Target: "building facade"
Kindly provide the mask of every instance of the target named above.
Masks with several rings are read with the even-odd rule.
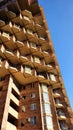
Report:
[[[68,99],[59,67],[54,50],[52,42],[44,14],[43,8],[39,6],[38,1],[36,0],[0,0],[0,130],[73,130],[73,115]]]

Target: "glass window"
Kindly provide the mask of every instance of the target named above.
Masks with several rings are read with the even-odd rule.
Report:
[[[52,81],[56,81],[56,79],[54,75],[52,74],[50,74],[50,78]]]
[[[31,98],[35,98],[35,93],[31,93],[30,96]]]
[[[67,124],[65,122],[61,122],[61,126],[62,130],[68,130]]]
[[[46,84],[42,84],[42,89],[44,92],[48,92],[48,88]]]
[[[53,129],[53,125],[52,118],[50,116],[46,116],[45,118],[44,116],[44,121],[45,127],[49,129]]]
[[[44,92],[43,93],[43,101],[45,102],[49,102],[49,97],[48,93]]]
[[[36,123],[36,117],[34,116],[35,117],[31,117],[30,120],[31,125],[35,125]]]
[[[34,61],[38,63],[40,63],[40,58],[38,57],[34,57]]]
[[[45,113],[47,114],[51,114],[50,104],[43,104],[44,109],[43,107]]]
[[[36,110],[36,103],[34,103],[30,105],[30,109],[32,110]]]
[[[25,67],[25,72],[31,74],[32,73],[32,69],[30,67],[26,66]]]
[[[31,47],[35,49],[36,49],[36,44],[35,43],[31,43]]]

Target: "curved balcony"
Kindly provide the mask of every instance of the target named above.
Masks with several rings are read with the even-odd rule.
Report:
[[[28,18],[30,17],[24,16],[23,15],[22,21],[24,26],[30,24],[31,22],[32,21]]]
[[[37,24],[35,25],[36,29],[37,32],[39,37],[45,37],[46,35],[45,29],[41,26],[41,25]]]
[[[10,40],[10,37],[8,33],[5,32],[1,33],[0,31],[0,40],[1,38],[2,42],[6,42]]]
[[[54,98],[59,98],[61,95],[59,93],[55,92],[56,93],[53,93]]]
[[[16,14],[15,13],[11,11],[7,11],[6,14],[10,20],[11,19],[12,19],[16,17]]]
[[[4,46],[2,45],[0,45],[0,56],[4,58],[5,58],[4,54],[3,54],[5,50]]]
[[[20,62],[19,58],[17,54],[15,55],[12,51],[8,50],[5,50],[4,54],[6,58],[10,61],[11,61],[11,63],[15,64],[20,63]]]
[[[42,27],[43,23],[43,20],[41,15],[39,16],[40,15],[34,17],[34,19],[35,23],[41,25]]]
[[[12,20],[13,23],[18,25],[23,26],[22,17],[21,13],[18,17],[16,17],[13,19]]]
[[[0,27],[4,26],[5,24],[6,23],[2,20],[0,20]]]
[[[26,27],[26,29],[33,30],[31,31],[35,32],[35,26],[33,21],[30,21],[30,24],[28,24],[24,27]],[[25,17],[25,16],[24,15],[24,17]]]
[[[56,108],[63,108],[64,107],[63,104],[59,103],[57,103],[55,104]]]
[[[15,24],[14,25],[10,24],[12,25],[10,26],[14,34],[19,33],[17,32],[21,31],[20,27],[19,26]]]
[[[6,47],[7,48],[13,51],[13,49],[14,51],[17,47],[15,43],[15,38],[16,37],[12,36],[9,41],[5,42],[4,44]]]
[[[8,74],[9,74],[8,70],[9,66],[8,62],[5,60],[6,61],[2,61],[0,64],[0,76],[3,77]]]
[[[65,115],[61,115],[59,116],[58,114],[58,120],[66,120],[66,116]]]
[[[31,54],[30,49],[27,44],[29,43],[25,42],[16,41],[16,45],[17,45],[22,56],[23,55],[30,54],[30,52]]]
[[[24,28],[23,30],[21,30],[17,33],[15,33],[16,38],[17,40],[22,42],[28,39],[26,37],[26,32]]]
[[[2,31],[7,32],[11,34],[13,34],[13,32],[11,28],[12,24],[10,21],[9,24],[6,25],[1,28]]]
[[[27,24],[31,23],[32,13],[27,10],[23,10],[21,13],[23,17],[22,21],[24,25],[29,25]]]

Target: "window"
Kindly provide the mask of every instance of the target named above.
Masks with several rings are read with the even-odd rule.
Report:
[[[48,88],[46,84],[42,84],[42,89],[44,92],[48,92]]]
[[[32,110],[36,110],[36,103],[34,103],[30,105],[30,109]]]
[[[38,63],[40,63],[40,58],[38,57],[34,57],[34,61]]]
[[[65,122],[61,122],[61,129],[64,130],[68,130],[67,124]]]
[[[55,99],[56,103],[59,104],[60,104],[60,99]]]
[[[45,117],[44,118],[44,123],[45,127],[49,129],[53,129],[53,125],[52,118],[53,117],[47,116]]]
[[[52,74],[50,74],[50,78],[52,81],[56,81],[56,79],[54,75]]]
[[[35,93],[31,93],[30,96],[31,98],[35,98]]]
[[[32,48],[36,49],[36,44],[34,43],[30,43]]]
[[[31,117],[30,120],[31,125],[35,125],[36,123],[36,117],[34,116],[35,117]]]
[[[25,72],[31,74],[32,73],[32,69],[30,67],[26,66],[25,67]]]
[[[21,119],[21,123],[20,121],[21,125],[22,128],[25,124],[25,123],[24,119]]]
[[[25,106],[21,106],[21,111],[24,112],[25,112]]]
[[[45,113],[47,114],[51,114],[50,104],[45,104],[47,103],[43,104],[43,108]]]
[[[43,92],[43,101],[45,102],[49,102],[49,97],[48,93]]]
[[[33,31],[29,29],[27,29],[27,32],[32,35],[33,35]]]

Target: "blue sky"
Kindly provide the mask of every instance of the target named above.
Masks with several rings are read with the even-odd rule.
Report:
[[[58,62],[60,66],[61,72],[64,82],[68,97],[69,97],[70,103],[73,111],[73,0],[38,0],[40,5],[42,5],[44,9],[48,25],[48,27],[49,27],[52,39],[56,54]]]

